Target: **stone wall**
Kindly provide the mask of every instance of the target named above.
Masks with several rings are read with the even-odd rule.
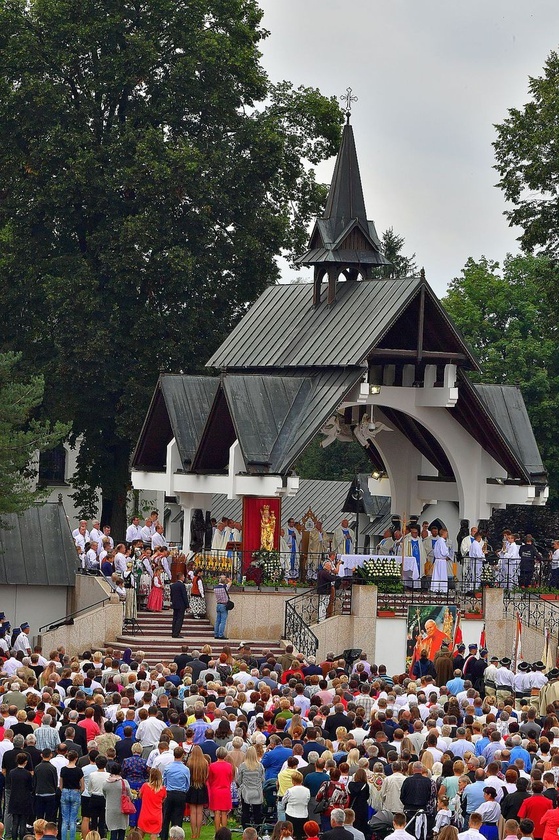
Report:
[[[246,640],[267,640],[277,645],[283,634],[285,602],[298,593],[290,591],[271,591],[251,589],[246,589],[242,591],[231,591],[231,599],[235,604],[235,608],[229,612],[226,631],[226,635],[231,638]],[[208,618],[214,625],[216,614],[216,604],[213,591],[209,591],[206,597]]]
[[[70,655],[80,654],[87,649],[103,648],[107,639],[114,639],[121,633],[123,617],[123,606],[117,595],[111,595],[107,604],[92,609],[74,619],[72,624],[62,626],[54,630],[42,634],[40,638],[44,655],[48,656],[51,651],[62,645]]]

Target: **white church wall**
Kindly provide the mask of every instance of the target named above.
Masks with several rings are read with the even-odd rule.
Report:
[[[427,520],[430,522],[438,517],[447,527],[453,550],[456,550],[456,538],[460,528],[460,518],[457,503],[446,501],[438,501],[434,503],[427,505],[424,510],[420,513],[420,522]]]
[[[3,585],[0,589],[0,604],[12,626],[12,628],[26,621],[30,624],[31,631],[30,636],[34,643],[40,627],[65,616],[69,611],[69,588],[61,586]]]

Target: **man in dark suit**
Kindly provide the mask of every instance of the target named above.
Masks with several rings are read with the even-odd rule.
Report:
[[[118,762],[121,763],[124,759],[132,756],[132,746],[135,742],[132,727],[128,726],[125,726],[123,732],[124,738],[123,738],[115,744],[115,749]]]
[[[179,573],[177,581],[170,585],[171,603],[173,609],[172,632],[172,638],[179,638],[181,633],[185,612],[188,606],[188,596],[184,581],[185,577],[183,573]]]
[[[354,840],[354,835],[346,829],[344,828],[345,820],[345,814],[343,810],[339,808],[334,808],[331,813],[330,818],[332,828],[328,831],[321,833],[322,840]]]
[[[431,783],[430,779],[422,775],[425,769],[421,762],[415,762],[413,765],[413,771],[412,775],[406,777],[402,786],[400,793],[400,799],[404,807],[406,816],[408,820],[415,815],[417,811],[425,809],[429,802],[431,794]]]

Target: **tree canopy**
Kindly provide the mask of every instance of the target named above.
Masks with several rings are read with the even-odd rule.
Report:
[[[543,75],[529,79],[530,101],[521,109],[509,109],[507,118],[497,126],[497,138],[494,144],[496,160],[496,168],[500,175],[499,186],[503,189],[505,197],[513,205],[505,213],[511,223],[522,227],[523,232],[520,238],[523,248],[530,252],[540,248],[549,254],[557,256],[559,252],[559,228],[557,224],[559,213],[559,123],[557,117],[559,110],[559,54],[553,50],[544,65]]]
[[[498,384],[518,385],[522,392],[541,453],[550,475],[551,498],[556,505],[559,500],[559,360],[558,328],[554,320],[549,317],[547,302],[541,288],[557,288],[559,270],[549,258],[521,254],[507,257],[502,266],[484,257],[477,261],[470,257],[460,276],[452,281],[442,302],[480,360],[482,367],[482,376],[471,375],[473,379]]]
[[[259,293],[279,276],[275,256],[304,250],[307,222],[320,210],[326,193],[309,166],[337,152],[342,118],[336,99],[323,97],[317,90],[270,83],[260,65],[261,12],[254,0],[12,0],[0,6],[0,281],[5,319],[12,325],[0,348],[20,350],[29,370],[42,372],[46,383],[45,406],[48,417],[72,422],[72,437],[82,436],[78,460],[77,499],[85,515],[93,513],[97,487],[103,491],[103,519],[122,532],[131,455],[159,371],[197,371]]]
[[[417,269],[416,256],[415,252],[409,256],[403,255],[403,249],[405,245],[405,238],[394,231],[393,227],[389,227],[383,233],[381,237],[381,249],[383,254],[392,264],[383,268],[384,276],[389,277],[406,277],[411,276],[417,273]]]
[[[58,423],[52,425],[48,422],[43,422],[34,415],[42,403],[44,394],[44,380],[42,376],[24,377],[18,369],[21,358],[19,354],[9,352],[0,355],[0,515],[11,513],[21,513],[33,503],[44,500],[44,492],[34,489],[37,470],[33,466],[37,450],[47,451],[57,445],[68,432],[68,427]]]

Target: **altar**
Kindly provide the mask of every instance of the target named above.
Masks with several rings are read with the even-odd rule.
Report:
[[[348,577],[353,575],[356,569],[360,569],[368,580],[385,580],[397,578],[401,580],[405,577],[414,581],[419,580],[420,574],[416,560],[413,556],[371,555],[343,554],[339,555],[340,563],[339,575],[343,577]]]

